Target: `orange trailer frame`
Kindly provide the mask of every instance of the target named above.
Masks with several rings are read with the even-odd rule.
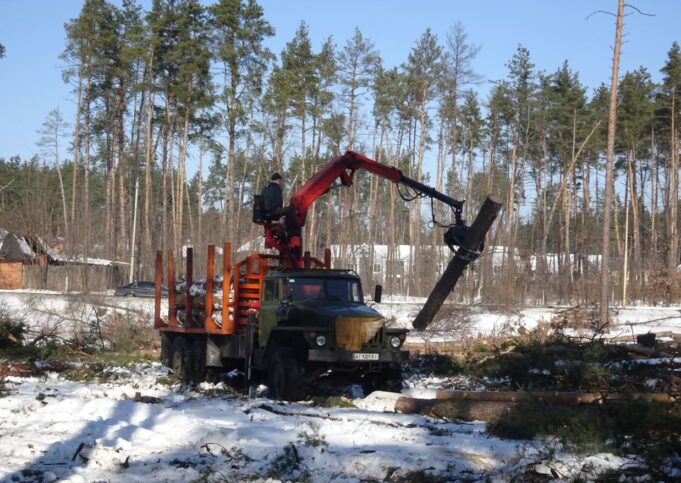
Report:
[[[214,319],[214,299],[213,295],[215,268],[215,245],[208,245],[206,292],[204,301],[205,313],[203,320],[193,320],[193,302],[190,292],[192,282],[193,260],[193,248],[188,248],[186,254],[186,267],[184,295],[185,305],[178,308],[175,303],[175,264],[173,251],[168,249],[166,257],[166,279],[168,290],[168,310],[166,319],[162,316],[161,288],[163,284],[163,250],[156,251],[155,270],[155,311],[154,328],[162,332],[195,333],[223,335],[232,335],[247,327],[249,315],[258,313],[261,297],[264,277],[270,269],[277,268],[270,263],[281,259],[278,255],[255,253],[235,264],[231,264],[231,243],[227,242],[223,247],[224,251],[222,273],[223,279],[221,317],[221,324]],[[324,252],[324,261],[310,256],[310,251],[304,254],[304,268],[331,268],[331,251],[327,248]],[[182,324],[177,316],[179,311],[184,311],[184,321]]]

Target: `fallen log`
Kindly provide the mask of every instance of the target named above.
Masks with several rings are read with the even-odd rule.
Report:
[[[36,371],[35,365],[28,363],[6,362],[2,361],[4,362],[0,362],[0,377],[29,377],[33,375]]]
[[[395,403],[395,410],[407,414],[426,414],[435,417],[451,420],[457,419],[467,421],[485,421],[498,418],[507,414],[518,405],[517,403],[492,401],[452,400],[422,399],[399,397]]]
[[[616,403],[631,399],[641,399],[663,403],[673,403],[675,399],[665,393],[635,393],[631,394],[611,393],[607,394],[568,392],[527,392],[523,391],[511,392],[441,391],[437,391],[437,399],[422,399],[406,397],[399,397],[395,402],[394,410],[407,414],[423,414],[448,419],[458,419],[466,421],[480,420],[485,421],[498,418],[507,415],[521,403],[542,403],[563,406],[575,406],[594,403]]]
[[[420,311],[413,322],[413,327],[418,330],[423,330],[430,324],[446,299],[453,289],[469,263],[474,259],[474,255],[479,249],[481,243],[496,217],[502,205],[501,198],[493,194],[489,194],[482,206],[466,237],[450,262]]]
[[[496,392],[478,391],[446,391],[438,390],[435,397],[440,400],[468,400],[473,401],[518,402],[533,401],[564,405],[574,405],[591,403],[599,401],[612,401],[628,399],[642,399],[670,404],[674,400],[669,394],[663,393],[598,393],[547,391],[500,391]]]

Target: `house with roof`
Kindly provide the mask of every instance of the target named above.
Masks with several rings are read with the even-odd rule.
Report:
[[[23,285],[23,267],[25,262],[31,259],[32,255],[32,251],[23,239],[18,237],[4,229],[0,228],[0,289],[20,289]]]
[[[0,289],[19,289],[23,288],[46,289],[65,291],[71,290],[84,291],[102,291],[122,284],[126,279],[129,263],[82,256],[66,256],[56,251],[39,235],[31,233],[20,236],[0,228]]]

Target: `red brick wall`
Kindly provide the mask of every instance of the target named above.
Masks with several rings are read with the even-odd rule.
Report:
[[[0,260],[0,289],[22,289],[23,273],[23,265],[21,261],[8,261]]]

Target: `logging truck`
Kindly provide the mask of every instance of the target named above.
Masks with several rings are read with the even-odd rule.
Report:
[[[255,370],[266,374],[270,395],[276,399],[295,400],[302,398],[315,378],[329,371],[350,373],[360,382],[367,382],[374,388],[398,389],[401,385],[400,364],[408,359],[408,352],[402,349],[408,330],[399,328],[388,328],[380,313],[365,303],[360,277],[353,270],[332,269],[330,249],[325,249],[323,259],[312,257],[308,251],[303,252],[300,234],[310,205],[336,185],[351,186],[355,170],[362,169],[410,189],[404,199],[426,196],[443,202],[453,210],[455,222],[446,226],[445,241],[450,247],[459,246],[455,259],[465,266],[476,257],[482,247],[479,241],[466,240],[469,230],[461,216],[463,203],[404,175],[396,168],[384,165],[351,151],[331,161],[293,194],[282,220],[271,216],[261,196],[254,196],[253,222],[264,226],[265,247],[272,253],[255,253],[233,264],[231,258],[232,248],[230,242],[222,246],[222,266],[216,277],[216,246],[208,245],[206,277],[198,283],[193,280],[193,249],[186,250],[184,277],[177,282],[173,251],[156,254],[156,271],[155,328],[161,333],[161,358],[180,378],[197,381],[203,379],[211,368],[223,370],[242,368],[247,381]],[[165,280],[169,288],[167,314],[161,314],[161,290]],[[381,288],[379,284],[372,299],[380,304]],[[450,291],[456,281],[450,277],[448,285]]]

